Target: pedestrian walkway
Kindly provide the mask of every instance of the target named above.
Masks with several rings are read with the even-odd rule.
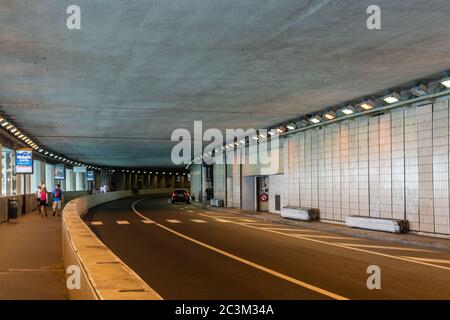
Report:
[[[16,222],[0,224],[0,299],[34,299],[57,300],[68,299],[65,285],[61,243],[61,217],[50,217],[42,218],[35,212],[20,217]]]
[[[410,245],[414,245],[432,249],[450,251],[450,239],[437,238],[411,234],[399,234],[351,228],[344,225],[320,222],[316,221],[312,222],[300,221],[282,218],[281,215],[267,212],[249,211],[242,211],[238,209],[230,208],[226,208],[208,207],[207,209],[212,212],[225,212],[235,214],[244,217],[249,217],[268,222],[272,222],[299,227],[312,229],[370,240],[382,241]],[[192,204],[202,207],[201,203],[193,201]]]

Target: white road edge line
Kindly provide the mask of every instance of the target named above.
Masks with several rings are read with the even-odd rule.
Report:
[[[297,285],[318,293],[329,297],[338,300],[349,300],[349,299],[326,290],[304,282],[273,270],[237,256],[217,248],[195,239],[185,235],[165,226],[155,222],[155,225],[182,238],[213,251],[252,267]],[[132,206],[133,211],[142,218],[146,218],[135,209],[135,204],[143,200],[145,200],[141,199],[133,203]]]

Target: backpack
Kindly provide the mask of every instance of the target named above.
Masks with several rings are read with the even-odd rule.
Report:
[[[59,189],[55,189],[54,196],[56,198],[61,198],[61,189],[57,188]]]

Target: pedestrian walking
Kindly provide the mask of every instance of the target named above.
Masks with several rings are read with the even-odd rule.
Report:
[[[52,198],[53,202],[52,206],[53,210],[53,217],[57,213],[58,216],[60,216],[60,212],[62,208],[63,196],[63,191],[61,188],[60,184],[57,184],[55,188],[52,193]]]
[[[41,186],[40,197],[40,209],[41,217],[47,216],[47,208],[48,202],[47,189],[45,185],[43,185]]]
[[[37,186],[37,189],[35,195],[37,203],[38,212],[40,215],[41,210],[41,206],[40,202],[41,198],[41,186],[39,186],[41,185]]]

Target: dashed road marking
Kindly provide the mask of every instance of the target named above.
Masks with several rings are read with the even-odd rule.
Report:
[[[246,222],[257,222],[257,221],[249,219],[242,219],[239,221]]]
[[[155,225],[182,238],[183,238],[198,245],[242,263],[254,268],[272,275],[279,278],[297,285],[328,297],[339,300],[348,300],[348,298],[342,296],[318,287],[294,278],[258,264],[217,248],[183,234],[163,225],[156,223]],[[138,202],[136,202],[132,204],[133,211],[138,215],[143,216],[135,209],[134,205]],[[171,221],[177,221],[176,219]]]
[[[194,213],[194,211],[192,210],[187,210],[187,212]]]
[[[130,224],[130,222],[125,220],[119,220],[121,221],[116,221],[117,224],[122,225],[126,225]]]
[[[154,221],[149,219],[146,219],[141,221],[145,224],[154,224],[155,222]]]
[[[217,218],[213,220],[216,220],[214,221],[225,223],[230,223],[231,221],[223,219]]]
[[[207,221],[198,219],[191,219],[192,222],[201,223],[207,223]]]
[[[96,226],[104,225],[103,224],[103,222],[101,221],[91,221],[90,224]]]
[[[172,223],[181,223],[181,221],[174,219],[166,219],[167,222]]]

